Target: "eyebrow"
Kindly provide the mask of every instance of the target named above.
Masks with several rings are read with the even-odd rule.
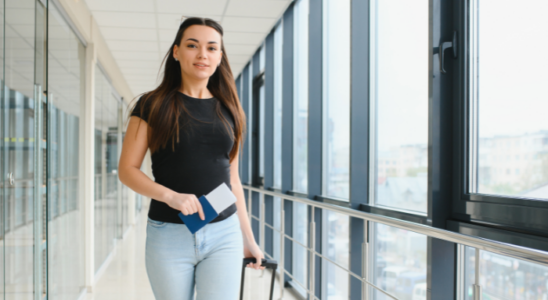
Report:
[[[187,42],[189,40],[199,43],[199,41],[193,38],[189,38],[188,40],[187,38]],[[215,41],[209,41],[208,44],[217,44],[217,42]]]

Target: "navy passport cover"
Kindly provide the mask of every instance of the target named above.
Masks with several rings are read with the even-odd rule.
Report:
[[[193,234],[206,225],[211,221],[219,215],[210,204],[205,196],[202,196],[198,199],[201,204],[205,216],[205,220],[201,220],[198,212],[191,215],[185,215],[179,212],[179,216],[186,225],[191,232]]]

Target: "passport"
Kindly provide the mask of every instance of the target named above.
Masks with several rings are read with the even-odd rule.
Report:
[[[201,220],[198,212],[191,215],[185,215],[180,211],[178,215],[192,233],[194,234],[214,219],[223,211],[231,205],[236,202],[236,197],[224,182],[208,194],[200,197],[198,199],[202,206],[205,218],[204,220]]]

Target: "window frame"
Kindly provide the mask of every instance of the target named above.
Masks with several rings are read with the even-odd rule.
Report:
[[[515,233],[522,233],[534,236],[548,237],[544,229],[548,227],[548,218],[542,217],[548,213],[548,201],[543,201],[539,199],[475,193],[470,192],[471,188],[472,156],[471,149],[472,138],[479,138],[471,131],[477,129],[470,125],[474,117],[471,111],[471,106],[475,104],[471,96],[472,75],[470,69],[472,57],[470,46],[474,44],[472,30],[475,30],[472,23],[474,17],[473,4],[476,0],[467,0],[459,4],[458,32],[462,42],[458,50],[462,58],[459,63],[457,79],[453,85],[461,91],[461,99],[454,113],[454,118],[458,121],[457,125],[458,133],[455,137],[455,143],[458,147],[456,152],[455,159],[457,166],[453,171],[454,175],[453,189],[455,190],[452,217],[459,224],[464,225],[464,223],[475,225],[478,236],[487,236],[491,227],[501,230],[499,240],[523,246],[527,243],[525,238],[516,240]],[[453,225],[452,230],[462,227]],[[543,247],[539,250],[548,250]]]

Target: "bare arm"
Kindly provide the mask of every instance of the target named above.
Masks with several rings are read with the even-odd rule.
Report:
[[[140,170],[143,160],[148,148],[148,143],[147,132],[149,128],[148,124],[143,120],[133,115],[130,119],[123,143],[118,169],[119,178],[121,182],[136,192],[140,194],[165,203],[171,207],[178,210],[187,215],[198,212],[203,220],[204,214],[200,203],[195,195],[178,193],[164,186],[157,183],[152,180]]]
[[[245,202],[245,198],[243,189],[239,175],[239,153],[230,165],[230,171],[232,192],[233,192],[237,199],[236,203],[238,216],[240,221],[240,227],[242,232],[244,247],[244,257],[256,257],[256,263],[249,263],[246,267],[258,269],[266,269],[262,267],[260,262],[264,257],[262,251],[256,242],[253,233],[248,216]]]

